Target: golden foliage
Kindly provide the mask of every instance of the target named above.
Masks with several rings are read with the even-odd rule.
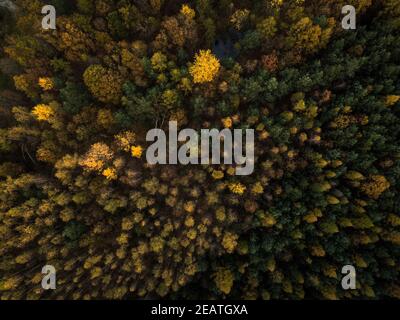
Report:
[[[190,73],[193,78],[194,83],[200,83],[211,82],[215,78],[218,73],[220,69],[220,63],[218,59],[211,53],[211,50],[200,50],[199,54],[196,54],[195,61],[193,65],[189,68]]]
[[[390,95],[386,97],[385,105],[390,107],[394,105],[400,100],[400,96],[398,95]]]
[[[40,105],[37,105],[33,108],[32,113],[38,121],[49,121],[53,116],[54,118],[55,113],[51,106],[43,104],[38,104]]]
[[[369,181],[362,184],[361,183],[360,189],[368,196],[373,199],[378,199],[381,194],[385,191],[391,186],[389,181],[387,181],[385,177],[381,175],[374,175],[370,176]]]
[[[157,53],[154,53],[151,59],[151,63],[154,70],[159,72],[163,72],[167,67],[167,58],[164,54],[160,52],[155,52]]]
[[[290,32],[290,40],[297,48],[302,49],[307,53],[312,53],[317,50],[319,45],[322,32],[320,25],[314,25],[312,21],[309,17],[304,17],[291,27]]]
[[[345,176],[347,176],[345,177],[351,180],[364,180],[365,178],[361,173],[356,171],[351,170],[347,172]]]
[[[240,10],[236,10],[232,15],[230,19],[231,25],[232,23],[237,30],[241,30],[242,27],[244,23],[245,23],[249,16],[250,12],[248,9],[238,9]]]
[[[238,235],[228,232],[226,232],[223,237],[222,242],[223,247],[225,248],[228,253],[232,253],[236,247],[237,245],[237,243]]]
[[[246,190],[246,186],[238,182],[236,183],[230,183],[228,186],[229,190],[233,193],[235,194],[242,195]]]
[[[212,174],[212,176],[215,180],[219,180],[223,178],[224,176],[224,175],[223,171],[218,170],[214,170]]]
[[[194,19],[196,15],[195,11],[188,5],[187,4],[183,4],[180,11],[181,14],[190,19]]]
[[[335,197],[336,196],[328,195],[327,198],[327,202],[332,205],[336,205],[340,203],[340,200]]]
[[[277,23],[274,17],[268,17],[262,21],[257,25],[257,29],[264,38],[267,39],[273,37],[277,31],[277,26],[276,28]]]
[[[225,117],[227,118],[223,118],[221,121],[225,129],[226,128],[231,128],[233,124],[232,118],[230,117]]]
[[[89,150],[83,158],[79,163],[82,166],[86,169],[90,171],[99,171],[103,168],[106,163],[112,159],[113,153],[107,145],[103,143],[96,143],[91,146]]]
[[[141,158],[143,152],[143,148],[141,146],[137,145],[138,146],[132,146],[131,149],[131,155],[136,158]]]
[[[132,144],[135,142],[135,134],[131,131],[124,131],[114,136],[117,146],[122,150],[126,152],[129,152],[131,149]]]
[[[35,76],[30,74],[24,74],[20,75],[16,75],[13,77],[15,88],[25,93],[28,97],[32,98],[32,99],[37,97],[37,91],[36,93],[37,86],[36,79],[35,81]]]
[[[115,168],[110,168],[112,167],[108,168],[104,170],[103,169],[102,175],[106,177],[107,180],[115,180],[117,179],[117,175],[116,170]]]
[[[53,89],[54,87],[54,83],[51,78],[45,77],[40,77],[38,81],[39,86],[45,91],[48,91]]]
[[[313,256],[322,257],[326,255],[326,253],[322,246],[318,245],[314,246],[312,246],[311,249],[311,253]]]
[[[220,291],[226,294],[229,294],[232,288],[234,280],[234,276],[232,272],[229,269],[225,268],[220,268],[214,275],[214,280],[217,287]]]
[[[108,128],[111,127],[114,121],[114,118],[111,110],[109,109],[101,108],[103,109],[99,109],[97,116],[97,123],[104,128]]]
[[[258,182],[254,184],[251,190],[252,193],[258,195],[258,194],[262,194],[264,191],[264,189],[261,183],[259,182]]]

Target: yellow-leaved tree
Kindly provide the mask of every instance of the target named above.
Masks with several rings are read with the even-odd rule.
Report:
[[[220,268],[214,275],[214,280],[217,287],[220,291],[226,294],[229,294],[232,288],[234,280],[234,276],[232,272],[227,268]]]
[[[123,80],[119,74],[111,69],[107,69],[100,65],[90,65],[86,70],[83,75],[84,82],[92,94],[100,101],[106,103],[110,103],[117,104],[122,96],[122,88]]]
[[[190,68],[190,73],[193,78],[194,83],[200,83],[211,82],[217,75],[220,69],[220,63],[218,59],[211,53],[211,50],[200,50],[199,54],[196,54],[195,60],[194,64]]]

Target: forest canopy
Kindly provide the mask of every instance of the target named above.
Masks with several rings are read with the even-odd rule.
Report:
[[[201,0],[187,1],[165,0],[15,0],[15,8],[0,7],[0,299],[12,299],[367,299],[400,298],[400,0]],[[151,165],[146,162],[146,132],[154,128],[168,129],[168,121],[176,121],[180,129],[255,129],[255,169],[250,176],[236,176],[234,165]],[[43,290],[41,269],[50,264],[57,270],[57,290]],[[342,29],[343,6],[352,4],[358,13],[356,30]],[[341,269],[350,264],[357,270],[356,290],[343,290]],[[57,12],[56,30],[42,28],[42,6],[53,5]]]

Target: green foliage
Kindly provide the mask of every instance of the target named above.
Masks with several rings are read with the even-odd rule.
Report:
[[[84,225],[80,223],[75,221],[70,221],[72,222],[68,222],[63,231],[62,235],[69,241],[75,241],[79,239],[81,237],[85,230],[85,226]]]
[[[77,113],[84,107],[88,105],[89,101],[89,97],[83,85],[84,84],[80,84],[71,82],[67,82],[65,87],[60,90],[60,97],[63,103],[63,106],[66,112],[73,114]]]
[[[366,299],[399,298],[400,222],[399,192],[400,188],[400,51],[398,2],[385,0],[374,6],[367,0],[357,2],[357,30],[343,32],[340,27],[342,1],[221,1],[199,0],[188,2],[183,10],[180,1],[115,1],[107,0],[49,1],[58,8],[58,33],[41,31],[38,11],[44,1],[20,1],[15,24],[1,11],[0,56],[0,299],[111,299],[160,297],[170,299]],[[167,130],[169,120],[177,121],[180,128],[255,129],[255,170],[251,176],[236,176],[233,165],[149,165],[146,160],[146,133],[155,127]],[[64,270],[57,273],[57,291],[43,291],[38,286],[37,267],[44,261],[52,261]],[[348,263],[357,268],[357,290],[340,290],[341,268]]]

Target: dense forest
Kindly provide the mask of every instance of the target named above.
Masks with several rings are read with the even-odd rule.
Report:
[[[19,0],[0,2],[0,86],[0,299],[375,299],[400,298],[400,0],[392,0],[100,0]],[[149,165],[146,160],[146,132],[153,128],[168,129],[168,121],[177,121],[179,128],[255,129],[255,171],[249,176],[236,176],[234,165]],[[44,290],[41,285],[43,265],[53,265],[57,271],[57,290]],[[42,29],[42,6],[53,5],[57,12],[57,30]],[[357,289],[344,291],[341,285],[343,265],[356,267]],[[342,28],[342,6],[353,5],[358,13],[356,30]]]

